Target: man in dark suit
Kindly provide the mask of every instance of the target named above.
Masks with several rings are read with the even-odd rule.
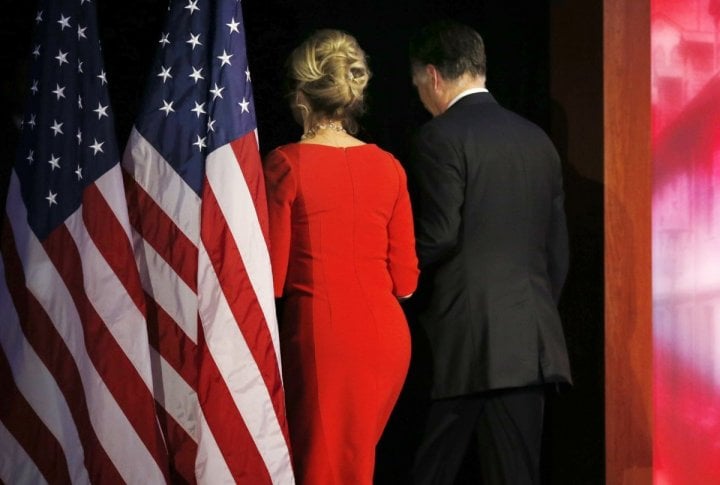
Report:
[[[485,88],[486,65],[483,40],[471,27],[442,21],[426,28],[412,41],[410,52],[414,82],[424,106],[434,117],[420,129],[409,168],[411,188],[415,196],[417,250],[425,280],[432,287],[418,319],[430,345],[433,366],[432,399],[423,437],[412,472],[416,484],[453,484],[469,445],[476,448],[482,483],[537,484],[540,480],[540,457],[545,389],[551,383],[570,383],[571,375],[557,304],[568,268],[568,248],[560,158],[546,134],[532,123],[501,107]]]

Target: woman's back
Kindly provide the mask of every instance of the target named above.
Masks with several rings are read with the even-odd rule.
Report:
[[[266,159],[265,169],[268,191],[271,238],[270,244],[276,293],[285,297],[281,331],[281,340],[290,432],[297,476],[300,483],[371,483],[375,447],[402,386],[409,361],[410,342],[406,321],[397,299],[414,291],[418,272],[414,248],[411,212],[404,171],[394,158],[374,145],[363,145],[344,148],[305,143],[288,145],[273,151]]]
[[[276,161],[281,171],[291,171],[288,176],[294,179],[295,193],[291,225],[292,237],[285,288],[287,294],[297,291],[317,290],[317,285],[371,285],[390,296],[393,288],[388,266],[389,227],[399,200],[405,192],[405,175],[399,164],[391,155],[374,145],[360,145],[349,147],[337,147],[315,144],[292,144],[278,149],[276,154],[285,160]],[[400,287],[412,286],[415,261],[414,254],[399,253],[395,266],[407,266],[411,275],[396,274]],[[400,228],[394,235],[396,244],[412,245],[412,226]],[[323,267],[324,281],[318,281],[314,267]],[[406,225],[411,222],[408,216],[401,224]]]

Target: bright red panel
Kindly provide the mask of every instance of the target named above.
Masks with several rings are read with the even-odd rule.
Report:
[[[652,48],[653,187],[653,323],[654,363],[654,482],[660,484],[701,484],[720,483],[720,74],[720,0],[652,0],[651,44]]]

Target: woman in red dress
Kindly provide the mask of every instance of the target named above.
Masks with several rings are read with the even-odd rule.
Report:
[[[418,275],[411,211],[404,170],[396,159],[375,145],[366,144],[349,134],[355,132],[355,118],[363,108],[363,94],[370,75],[364,54],[353,37],[337,30],[319,31],[293,51],[289,61],[289,75],[293,85],[293,111],[305,130],[301,141],[279,147],[266,156],[265,169],[270,218],[270,245],[276,296],[284,299],[280,328],[283,372],[293,459],[297,482],[310,485],[372,484],[376,446],[400,392],[409,365],[410,349],[409,331],[398,299],[409,296],[415,289]]]

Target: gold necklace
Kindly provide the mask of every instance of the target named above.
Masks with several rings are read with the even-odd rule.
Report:
[[[326,123],[317,123],[306,131],[301,137],[302,140],[309,139],[315,137],[320,130],[330,129],[336,132],[341,133],[347,133],[341,123],[338,123],[334,121],[329,121]]]

